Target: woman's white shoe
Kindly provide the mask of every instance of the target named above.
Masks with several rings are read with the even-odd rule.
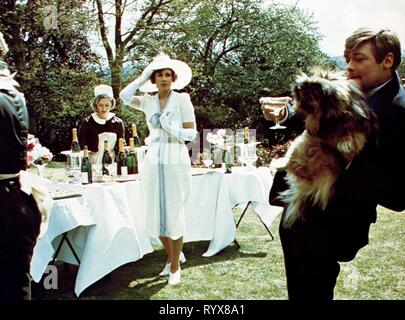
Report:
[[[170,273],[170,269],[171,263],[167,263],[162,271],[159,275],[160,276],[168,276]]]
[[[174,273],[170,272],[168,282],[169,285],[176,285],[180,283],[181,274],[180,276],[181,271],[180,268]]]
[[[182,264],[186,262],[186,260],[185,256],[183,252],[181,252],[179,258],[180,263]]]
[[[168,276],[170,273],[170,269],[171,263],[167,263],[162,271],[159,275],[160,276]],[[186,261],[185,255],[182,251],[180,254],[179,260],[181,264],[185,263]]]

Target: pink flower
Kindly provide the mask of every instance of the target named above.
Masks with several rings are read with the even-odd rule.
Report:
[[[30,134],[28,135],[27,144],[27,165],[30,166],[32,162],[35,165],[40,165],[44,163],[46,161],[51,161],[53,157],[53,155],[48,148],[44,147],[40,144],[39,139],[34,136]]]

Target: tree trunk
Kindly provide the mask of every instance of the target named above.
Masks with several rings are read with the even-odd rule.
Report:
[[[123,62],[122,58],[120,56],[116,56],[116,57],[113,61],[111,66],[110,64],[111,72],[111,86],[113,90],[114,98],[118,100],[120,89],[121,91],[121,74]]]

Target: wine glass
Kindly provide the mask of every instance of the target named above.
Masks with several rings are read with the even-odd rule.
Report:
[[[282,129],[286,129],[286,126],[282,126],[280,123],[280,114],[282,110],[283,110],[285,106],[283,105],[273,105],[273,113],[275,117],[275,125],[270,127],[269,128],[273,130]]]
[[[291,101],[291,97],[263,97],[259,99],[259,103],[263,104],[262,105],[262,110],[265,111],[266,107],[266,106],[270,108],[271,109],[275,119],[274,118],[275,125],[269,128],[273,130],[276,129],[286,129],[286,127],[281,125],[280,122],[280,115],[283,109],[286,108],[286,104]]]

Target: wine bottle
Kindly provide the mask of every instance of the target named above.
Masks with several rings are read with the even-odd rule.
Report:
[[[244,144],[249,144],[249,129],[250,128],[246,127],[244,129]]]
[[[135,149],[134,142],[134,138],[130,138],[129,143],[130,147],[128,156],[127,157],[127,166],[128,174],[137,174],[138,172],[138,163],[136,154]]]
[[[107,165],[110,164],[112,164],[112,158],[108,150],[108,142],[106,139],[104,142],[104,151],[102,159],[102,167],[103,175],[108,175],[110,174],[108,168],[107,170]]]
[[[225,140],[224,145],[222,164],[225,170],[225,173],[231,173],[232,171],[233,163],[231,154]]]
[[[135,147],[139,147],[143,145],[142,144],[141,140],[138,135],[137,130],[136,124],[134,122],[132,125],[132,138],[134,138]]]
[[[81,151],[78,139],[77,133],[77,129],[75,128],[73,128],[72,131],[72,139],[71,148],[71,152],[76,153],[80,152]]]
[[[83,156],[81,166],[81,170],[82,184],[87,184],[92,183],[92,168],[90,160],[88,154],[88,147],[86,146],[84,146],[83,152]]]
[[[124,177],[128,175],[127,160],[127,156],[125,150],[124,140],[125,139],[121,138],[119,140],[119,151],[118,153],[116,163],[117,161],[117,174]]]

